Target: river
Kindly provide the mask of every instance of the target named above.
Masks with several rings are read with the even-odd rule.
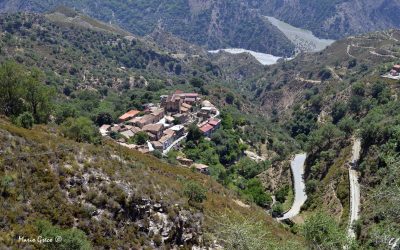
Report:
[[[307,52],[317,52],[321,51],[334,42],[335,40],[321,39],[313,35],[311,31],[303,29],[297,28],[289,24],[279,20],[273,17],[266,16],[266,18],[284,34],[296,47],[296,54],[302,51]],[[209,51],[209,53],[217,53],[223,51],[233,54],[247,53],[251,55],[259,62],[263,65],[271,65],[276,64],[281,57],[270,54],[263,53],[239,48],[224,48],[226,49],[221,49]],[[293,58],[285,58],[289,60]]]
[[[282,57],[275,56],[270,54],[260,53],[262,52],[257,52],[249,50],[236,48],[227,48],[229,49],[224,49],[208,51],[210,53],[219,53],[220,51],[224,51],[232,54],[236,54],[247,53],[251,55],[259,62],[263,65],[271,65],[276,64],[278,60],[282,58]]]

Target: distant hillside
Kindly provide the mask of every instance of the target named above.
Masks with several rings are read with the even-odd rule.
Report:
[[[347,230],[350,211],[349,163],[352,156],[352,145],[355,138],[360,138],[362,142],[361,158],[358,165],[354,167],[359,174],[358,180],[361,184],[361,196],[360,219],[354,223],[358,249],[387,249],[387,243],[382,240],[385,234],[397,239],[400,235],[396,229],[400,222],[399,207],[394,205],[399,198],[398,187],[394,184],[400,173],[399,158],[399,141],[400,107],[398,99],[400,92],[400,81],[381,77],[392,69],[393,65],[400,63],[400,30],[390,30],[352,37],[339,41],[320,53],[307,53],[301,54],[291,61],[272,66],[258,76],[256,81],[252,78],[247,87],[266,112],[283,126],[308,154],[306,164],[304,177],[306,181],[307,201],[302,208],[303,212],[298,221],[307,220],[315,211],[325,210],[339,222],[342,230]],[[265,179],[265,183],[270,183],[278,179],[281,168],[275,168]]]
[[[328,90],[335,91],[339,91],[346,88],[354,82],[366,77],[376,76],[382,73],[395,63],[400,61],[400,54],[398,50],[400,43],[400,30],[391,30],[391,31],[371,33],[341,40],[336,42],[320,53],[304,53],[299,55],[293,60],[283,63],[271,66],[269,71],[259,72],[257,84],[262,88],[257,88],[254,93],[258,99],[269,113],[291,111],[293,107],[297,105],[299,100],[304,99],[304,95],[313,89],[318,89],[323,93]],[[328,99],[326,103],[331,103]]]
[[[285,1],[277,0],[259,0],[257,1],[249,1],[255,8],[259,8],[262,13],[276,17],[293,25],[311,30],[316,36],[324,38],[339,39],[347,36],[390,28],[400,27],[400,21],[399,17],[400,9],[400,2],[396,0],[301,0],[289,0]]]
[[[151,33],[158,24],[167,31],[189,42],[204,46],[210,49],[217,49],[229,47],[238,47],[273,54],[277,56],[289,56],[294,52],[294,47],[288,39],[275,27],[257,13],[248,8],[247,4],[238,0],[201,1],[197,0],[184,0],[162,1],[158,0],[142,1],[106,1],[102,0],[90,1],[63,1],[31,0],[26,1],[16,0],[10,0],[0,3],[0,10],[4,12],[25,11],[32,11],[43,12],[51,10],[59,5],[64,5],[84,12],[93,17],[106,22],[114,23],[134,34],[143,35]]]

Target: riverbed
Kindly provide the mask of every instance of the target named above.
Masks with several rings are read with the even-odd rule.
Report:
[[[311,31],[295,27],[289,24],[270,16],[266,16],[267,19],[283,33],[285,34],[285,36],[295,44],[298,50],[309,52],[318,52],[324,50],[328,46],[332,44],[336,40],[322,39],[315,36]]]
[[[260,53],[262,52],[257,52],[249,50],[237,48],[229,48],[227,49],[214,50],[208,52],[210,53],[219,53],[220,51],[224,51],[232,54],[236,54],[247,53],[251,55],[258,61],[263,65],[271,65],[276,64],[278,60],[282,58],[282,57],[275,56],[270,54]]]

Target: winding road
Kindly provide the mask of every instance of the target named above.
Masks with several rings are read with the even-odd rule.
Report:
[[[302,206],[305,202],[307,200],[307,196],[305,190],[305,184],[303,176],[304,172],[304,167],[307,156],[306,152],[301,154],[297,154],[294,159],[291,163],[291,167],[294,183],[294,189],[295,195],[293,204],[290,210],[286,213],[285,213],[283,217],[278,218],[278,220],[284,220],[292,218],[298,215],[300,212]]]
[[[355,221],[359,219],[360,199],[360,186],[358,180],[358,173],[355,169],[357,165],[360,158],[361,146],[361,139],[354,139],[352,151],[352,158],[350,164],[349,171],[350,193],[350,221],[348,231],[348,235],[353,238],[355,238],[355,233],[352,226]]]

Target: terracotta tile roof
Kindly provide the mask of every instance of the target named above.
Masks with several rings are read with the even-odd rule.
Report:
[[[197,169],[200,170],[208,169],[209,167],[209,166],[202,164],[196,163],[192,165]]]
[[[185,97],[185,102],[194,102],[197,100],[195,98],[187,97],[186,99]]]
[[[185,97],[194,97],[195,98],[199,96],[199,94],[195,93],[185,93],[185,95],[184,93]]]
[[[172,137],[175,133],[175,131],[171,129],[168,129],[164,131],[164,134],[168,135],[172,135]]]
[[[134,136],[134,133],[130,130],[126,130],[128,131],[121,132],[122,135],[127,138],[130,138]]]
[[[142,123],[146,123],[152,121],[154,118],[154,116],[150,114],[144,116],[138,121]]]
[[[221,121],[222,120],[216,119],[210,119],[208,122],[210,125],[215,126],[219,125]]]
[[[162,143],[158,141],[156,141],[152,142],[152,143],[155,148],[162,148],[163,146],[163,144]]]
[[[149,125],[145,125],[143,128],[144,131],[155,132],[161,131],[163,128],[163,124],[147,124]]]
[[[133,127],[132,126],[131,131],[136,134],[137,133],[143,130],[139,129],[141,128],[135,127]]]
[[[128,112],[119,117],[120,120],[124,120],[134,117],[140,113],[140,111],[136,110],[132,110]]]
[[[180,106],[187,108],[188,109],[192,108],[192,106],[186,103],[182,103],[182,105]]]
[[[172,135],[165,135],[159,140],[162,144],[163,143],[165,142],[173,137]]]
[[[201,127],[200,126],[200,130],[204,133],[206,133],[213,129],[213,126],[209,124],[207,124],[205,125]]]
[[[112,125],[107,125],[105,124],[101,126],[100,129],[103,130],[108,130],[111,126]]]
[[[164,109],[155,109],[157,110],[153,110],[152,114],[156,116],[157,116],[164,113]]]

